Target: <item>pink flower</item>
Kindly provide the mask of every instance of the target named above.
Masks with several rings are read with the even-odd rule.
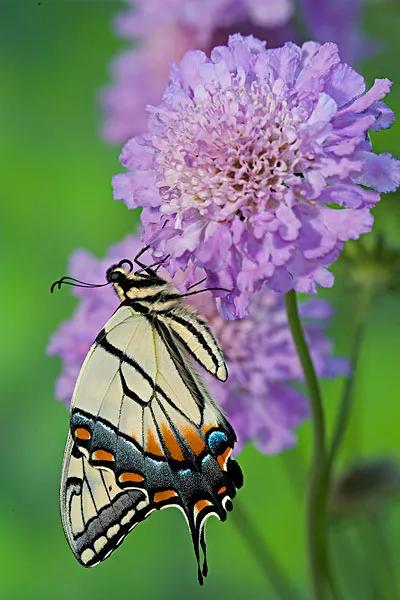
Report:
[[[345,242],[371,230],[373,221],[370,209],[381,199],[378,192],[397,189],[399,182],[399,162],[388,155],[375,156],[368,138],[368,131],[388,126],[391,122],[390,111],[381,101],[391,87],[387,79],[377,80],[367,93],[363,77],[340,60],[337,45],[309,42],[300,47],[288,43],[281,48],[269,50],[257,38],[231,36],[228,46],[215,47],[209,59],[202,51],[188,52],[179,64],[172,67],[170,82],[159,105],[152,107],[146,134],[131,139],[124,147],[120,159],[129,172],[114,177],[114,198],[123,199],[129,208],[143,206],[144,239],[159,253],[172,255],[167,267],[172,274],[178,269],[203,268],[211,285],[232,290],[220,300],[225,316],[245,317],[251,296],[264,285],[279,293],[294,289],[301,292],[315,292],[318,285],[329,288],[333,283],[333,276],[327,269],[338,257]]]

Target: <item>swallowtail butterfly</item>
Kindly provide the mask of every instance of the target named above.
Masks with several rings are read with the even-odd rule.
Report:
[[[138,260],[145,249],[134,260],[140,268],[134,272],[132,261],[124,260],[108,269],[105,285],[112,284],[121,304],[97,336],[82,366],[72,398],[70,424],[63,463],[60,496],[62,521],[67,540],[76,558],[85,567],[94,566],[109,556],[131,530],[154,510],[169,507],[179,508],[185,516],[193,542],[200,584],[207,573],[206,549],[204,531],[206,519],[213,514],[223,521],[232,507],[232,499],[244,480],[239,465],[230,456],[236,440],[234,431],[209,394],[194,365],[194,360],[219,380],[226,381],[227,371],[222,353],[208,325],[182,300],[184,296],[156,273],[160,264],[147,267]],[[63,283],[95,287],[66,276],[53,284],[52,290]]]

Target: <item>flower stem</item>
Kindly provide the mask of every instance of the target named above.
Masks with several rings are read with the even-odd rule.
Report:
[[[360,352],[365,333],[366,319],[373,295],[373,290],[371,285],[365,284],[361,290],[356,316],[356,322],[350,358],[351,371],[345,382],[342,398],[335,424],[331,445],[328,458],[328,476],[331,478],[335,460],[347,429],[351,413],[354,395],[354,388],[357,369]]]
[[[329,477],[327,468],[325,419],[318,380],[308,346],[305,338],[298,311],[296,292],[292,290],[285,295],[287,315],[294,342],[300,359],[309,393],[313,432],[313,450],[308,497],[307,514],[307,525],[308,545],[313,595],[314,600],[323,600],[328,597],[337,598],[333,581],[330,571],[327,542],[327,504]]]
[[[289,598],[295,600],[300,597],[296,593],[293,586],[265,542],[259,532],[254,526],[249,516],[244,508],[239,503],[235,503],[235,508],[232,514],[232,519],[245,542],[247,543],[249,549],[261,568],[275,594],[274,597],[278,600],[286,600]]]

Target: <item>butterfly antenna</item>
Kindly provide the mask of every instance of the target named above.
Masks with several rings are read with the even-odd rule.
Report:
[[[55,288],[61,289],[61,285],[69,285],[75,287],[90,288],[94,288],[103,287],[110,284],[108,282],[103,284],[94,284],[82,281],[68,276],[65,276],[57,280],[51,284],[50,291],[52,294]]]

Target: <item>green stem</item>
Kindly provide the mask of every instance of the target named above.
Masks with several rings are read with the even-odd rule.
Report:
[[[292,289],[285,296],[288,321],[303,370],[309,393],[313,433],[313,450],[308,497],[307,516],[307,526],[308,546],[313,596],[314,600],[325,600],[329,588],[331,598],[337,598],[330,570],[327,540],[327,509],[328,487],[329,481],[326,460],[326,431],[322,400],[318,380],[307,343],[305,338],[298,311],[296,292]]]
[[[265,542],[259,532],[254,526],[246,511],[240,504],[236,503],[235,508],[232,514],[232,519],[246,544],[261,568],[275,594],[274,597],[278,600],[286,600],[290,598],[294,600],[299,597],[295,591],[293,586]]]
[[[328,476],[331,478],[335,460],[347,429],[351,413],[354,395],[354,388],[358,363],[360,355],[360,351],[364,337],[366,325],[366,319],[373,295],[373,291],[370,285],[365,284],[362,288],[357,308],[355,329],[350,358],[351,371],[346,380],[340,405],[334,429],[333,437],[328,459]]]
[[[280,455],[280,459],[286,474],[288,482],[292,489],[293,496],[297,499],[302,496],[304,488],[306,475],[305,470],[305,457],[303,456],[301,447],[298,444],[296,447]]]

